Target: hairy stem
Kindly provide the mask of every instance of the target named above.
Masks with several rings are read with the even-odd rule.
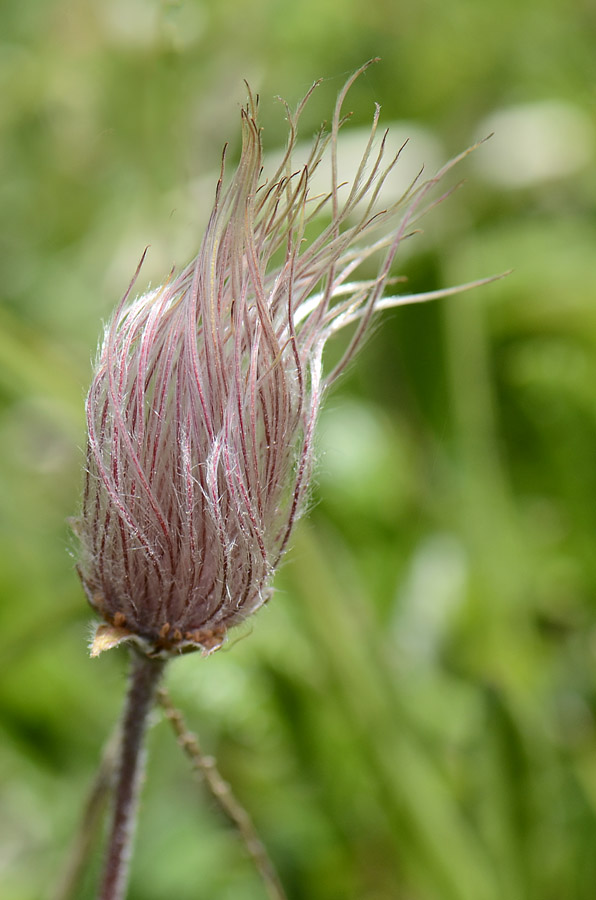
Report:
[[[113,816],[102,880],[98,900],[123,900],[126,890],[128,870],[136,813],[138,793],[142,771],[142,747],[148,714],[152,705],[157,684],[162,673],[165,663],[142,655],[132,650],[132,667],[121,729],[121,739],[118,770],[115,791]]]
[[[188,730],[181,712],[174,707],[166,689],[159,689],[158,700],[177,737],[179,744],[189,758],[195,771],[202,777],[220,807],[239,833],[250,856],[262,880],[270,900],[286,900],[286,895],[273,864],[249,814],[234,795],[229,785],[222,777],[218,770],[214,758],[205,755],[201,749],[197,736]]]

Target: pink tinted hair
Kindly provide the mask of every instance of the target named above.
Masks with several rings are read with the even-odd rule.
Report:
[[[293,169],[298,119],[315,85],[293,115],[286,106],[290,132],[284,157],[272,178],[261,181],[262,147],[254,96],[242,111],[242,153],[230,186],[223,189],[223,164],[206,233],[196,260],[162,286],[131,302],[132,283],[106,331],[87,401],[88,446],[84,500],[76,528],[81,544],[79,571],[91,604],[108,623],[141,641],[148,652],[167,654],[200,647],[207,652],[221,645],[228,628],[246,618],[267,600],[271,578],[305,503],[313,459],[313,435],[323,393],[354,356],[377,309],[444,295],[452,291],[382,298],[398,246],[422,212],[423,200],[453,162],[426,183],[416,179],[399,201],[377,212],[383,185],[400,154],[384,163],[385,135],[376,142],[379,106],[375,110],[369,139],[352,182],[338,185],[338,137],[346,92],[365,66],[352,76],[339,94],[329,133],[318,134],[305,165]],[[352,322],[356,325],[344,355],[331,373],[323,375],[322,357],[325,344],[334,333]],[[331,183],[328,195],[311,197],[311,177],[327,152],[331,158]],[[362,262],[380,258],[374,279],[352,280]]]

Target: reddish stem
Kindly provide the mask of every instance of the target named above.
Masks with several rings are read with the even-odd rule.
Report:
[[[123,900],[126,894],[128,870],[131,852],[143,758],[142,749],[148,714],[153,704],[156,688],[165,665],[163,661],[151,659],[133,650],[131,674],[122,723],[118,770],[115,792],[113,817],[104,867],[102,884],[97,900]]]

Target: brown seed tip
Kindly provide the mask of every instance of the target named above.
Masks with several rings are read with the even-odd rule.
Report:
[[[226,634],[225,628],[215,628],[215,629],[200,633],[197,636],[197,641],[200,645],[202,649],[202,655],[205,656],[209,655],[214,652],[222,646],[224,642]]]

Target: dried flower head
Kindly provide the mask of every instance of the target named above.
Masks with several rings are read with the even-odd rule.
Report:
[[[287,149],[277,172],[268,180],[262,180],[262,148],[254,96],[242,111],[242,155],[232,181],[224,191],[222,169],[208,226],[197,258],[179,274],[133,302],[129,299],[134,279],[106,331],[87,401],[88,449],[83,506],[75,527],[81,543],[79,570],[89,601],[105,621],[96,634],[93,653],[132,638],[148,653],[167,655],[201,647],[205,653],[220,646],[229,627],[241,622],[267,600],[272,575],[305,503],[313,457],[313,433],[323,393],[354,355],[376,310],[441,294],[382,298],[398,246],[422,211],[423,202],[443,172],[426,182],[415,181],[400,201],[378,212],[384,181],[398,159],[384,163],[385,136],[375,141],[380,108],[375,109],[370,138],[351,184],[338,184],[337,148],[345,94],[364,67],[349,80],[339,95],[329,132],[318,134],[306,165],[293,168],[298,119],[312,89],[293,115],[286,106],[289,129]],[[322,355],[327,339],[352,322],[354,333],[341,361],[330,374],[322,372]],[[328,195],[311,196],[311,178],[325,154],[330,154],[332,177]],[[353,280],[363,261],[380,258],[374,280]],[[306,227],[321,222],[319,230],[305,238]]]

